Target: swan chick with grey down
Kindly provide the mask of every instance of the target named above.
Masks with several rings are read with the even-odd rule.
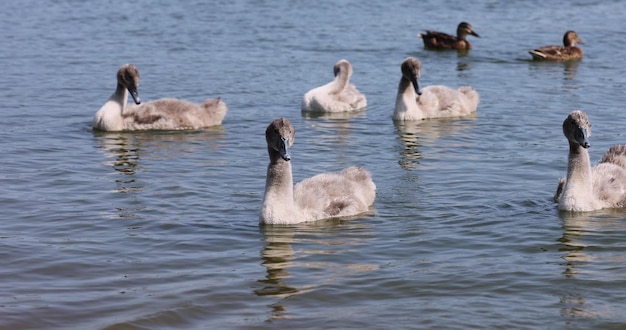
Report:
[[[565,179],[560,179],[558,185],[555,198],[560,210],[585,212],[607,208],[626,208],[626,145],[614,145],[605,153],[599,163],[592,168],[588,151],[590,147],[589,138],[591,134],[591,124],[586,113],[577,110],[570,113],[563,123],[563,132],[568,141],[569,147],[567,173]]]
[[[194,103],[174,98],[166,98],[144,103],[140,101],[138,90],[139,80],[139,71],[133,64],[125,64],[118,69],[117,76],[117,86],[115,91],[108,100],[95,115],[93,121],[93,128],[105,131],[165,130],[193,130],[200,129],[221,124],[228,110],[227,106],[220,98],[208,99],[201,104]],[[136,104],[127,104],[129,93]]]
[[[401,71],[402,75],[398,87],[395,107],[393,115],[393,120],[400,121],[408,121],[435,118],[458,117],[466,116],[476,112],[480,98],[478,93],[471,87],[461,87],[457,89],[453,89],[442,85],[435,85],[426,87],[420,91],[419,80],[421,73],[421,63],[417,58],[410,57],[405,59],[401,66]]]
[[[305,94],[303,98],[301,108],[303,112],[307,112],[330,113],[358,111],[367,107],[367,102],[365,97],[350,81],[353,71],[352,66],[349,61],[344,59],[339,61],[334,65],[333,70],[335,78],[334,80],[322,86],[312,89]]]
[[[260,224],[292,224],[330,218],[352,216],[367,212],[375,200],[376,188],[369,172],[361,167],[351,166],[339,172],[323,173],[304,180],[294,186],[293,181],[290,150],[295,138],[295,129],[287,118],[279,118],[270,123],[266,130],[266,141],[270,160],[267,170],[265,190],[262,207],[259,218]]]

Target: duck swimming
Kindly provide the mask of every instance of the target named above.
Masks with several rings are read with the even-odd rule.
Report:
[[[228,110],[226,104],[219,98],[205,100],[201,105],[173,98],[166,98],[141,104],[138,91],[140,72],[133,64],[125,64],[118,69],[117,76],[117,89],[95,115],[93,121],[93,128],[105,131],[163,130],[190,130],[204,128],[221,124]],[[127,104],[129,92],[135,104]]]
[[[465,22],[461,22],[457,28],[457,35],[453,36],[442,32],[427,30],[425,34],[418,34],[419,37],[423,39],[424,47],[433,50],[446,50],[450,49],[461,50],[469,50],[473,47],[466,38],[468,34],[476,37],[480,37],[473,29],[469,23]]]
[[[585,44],[579,38],[576,32],[570,30],[566,32],[563,38],[563,46],[553,45],[541,47],[534,50],[529,51],[533,58],[533,60],[541,60],[564,61],[580,60],[583,56],[583,51],[575,44]]]

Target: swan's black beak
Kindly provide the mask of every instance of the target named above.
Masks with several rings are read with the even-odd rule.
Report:
[[[135,103],[135,104],[139,105],[141,102],[139,97],[137,88],[135,86],[132,86],[128,87],[129,92]]]
[[[579,144],[585,149],[590,147],[590,144],[588,140],[589,135],[588,133],[588,129],[586,128],[579,128],[579,130],[577,130],[576,139]]]
[[[417,95],[421,95],[422,93],[419,88],[419,85],[417,77],[413,77],[412,82],[415,91]]]
[[[291,158],[289,152],[289,138],[281,138],[281,143],[278,151],[282,159],[286,161],[290,161]]]

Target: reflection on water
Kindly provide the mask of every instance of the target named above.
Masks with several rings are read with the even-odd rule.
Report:
[[[316,138],[316,147],[322,147],[325,145],[334,150],[339,151],[337,161],[341,162],[341,153],[353,145],[353,139],[354,129],[351,120],[355,118],[362,118],[366,116],[366,112],[364,111],[335,113],[310,113],[302,112],[303,116],[306,120],[306,125],[319,133]]]
[[[140,194],[144,189],[144,183],[136,176],[145,170],[140,163],[143,158],[153,159],[170,159],[179,157],[184,154],[196,153],[200,148],[207,146],[219,146],[218,141],[223,138],[223,128],[219,126],[207,130],[178,132],[172,131],[112,132],[93,131],[95,139],[95,148],[104,152],[107,159],[102,163],[112,168],[117,175],[114,180],[115,186],[114,192],[122,194]],[[120,218],[135,218],[146,208],[138,203],[135,195],[133,205],[139,205],[132,207],[119,207],[115,210]]]
[[[366,116],[366,109],[358,111],[346,112],[334,112],[330,113],[316,112],[302,112],[302,116],[307,119],[346,119],[361,118]]]
[[[115,191],[121,193],[138,193],[144,188],[136,182],[134,175],[138,169],[141,149],[139,144],[137,144],[133,135],[122,133],[100,133],[95,133],[97,140],[96,148],[104,151],[105,155],[112,160],[103,161],[105,165],[110,166],[122,176],[116,177],[115,182],[117,187]]]
[[[362,245],[366,244],[371,235],[371,230],[368,224],[361,222],[356,217],[352,218],[333,219],[286,226],[261,226],[260,229],[267,243],[260,252],[262,266],[266,268],[266,277],[257,281],[263,285],[260,289],[253,290],[256,295],[281,298],[280,300],[269,305],[271,311],[270,320],[288,318],[288,311],[284,301],[291,296],[308,292],[328,283],[333,282],[355,272],[362,272],[378,269],[379,265],[373,265],[350,263],[354,258],[335,258],[330,262],[327,257],[337,255],[342,256]],[[308,283],[303,286],[294,283]],[[307,273],[298,273],[304,269]],[[311,271],[315,269],[321,272]],[[338,264],[339,259],[342,263]]]
[[[602,250],[601,246],[596,245],[595,240],[600,237],[610,237],[613,230],[625,231],[626,227],[623,223],[613,220],[624,215],[624,210],[610,209],[592,212],[560,212],[559,215],[563,222],[563,235],[557,240],[560,244],[559,251],[563,253],[562,257],[565,261],[563,275],[576,283],[585,276],[596,272],[602,268],[604,263],[608,261],[612,264],[624,261],[624,256],[609,256],[609,260],[598,250]],[[585,296],[583,294],[584,290],[577,289],[568,291],[561,295],[560,302],[563,306],[561,314],[572,317],[596,317],[601,316],[601,312],[586,302]],[[602,281],[601,277],[596,279]]]
[[[547,77],[553,77],[561,79],[565,81],[569,81],[574,80],[577,72],[580,61],[557,62],[551,61],[537,61],[529,60],[529,67],[531,71],[537,71],[539,75],[544,78]],[[577,84],[568,87],[574,89],[578,88]]]
[[[399,163],[402,168],[411,171],[419,169],[420,160],[422,157],[421,149],[422,145],[433,145],[433,142],[439,139],[453,136],[472,127],[476,118],[476,113],[462,118],[442,119],[434,119],[418,121],[409,121],[403,122],[399,121],[395,121],[396,133],[403,146]]]

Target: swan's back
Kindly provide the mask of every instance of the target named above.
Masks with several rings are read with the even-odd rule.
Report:
[[[422,94],[417,99],[418,107],[422,109],[425,118],[441,118],[466,116],[476,111],[479,101],[479,94],[471,87],[461,87],[455,90],[446,86],[429,86],[424,88]]]
[[[306,179],[294,186],[294,198],[296,205],[306,213],[309,213],[316,218],[341,217],[354,215],[368,211],[369,207],[374,202],[376,187],[369,172],[361,167],[352,166],[347,168],[340,172],[328,173],[320,174],[310,178]]]
[[[199,129],[219,125],[221,124],[226,114],[228,109],[225,103],[219,97],[214,99],[209,99],[200,104],[193,103],[183,100],[172,98],[167,98],[149,102],[143,103],[139,105],[130,107],[124,115],[127,129],[132,130],[188,130]]]

